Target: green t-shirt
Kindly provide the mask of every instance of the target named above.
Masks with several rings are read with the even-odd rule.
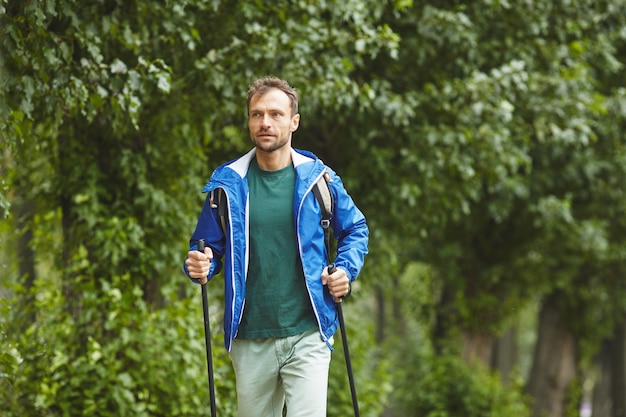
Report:
[[[255,158],[251,163],[248,173],[249,196],[250,246],[250,257],[246,288],[245,306],[237,337],[247,339],[288,337],[306,331],[317,326],[311,305],[297,248],[293,211],[293,203],[296,178],[294,168],[290,165],[283,169],[274,171],[261,170]]]

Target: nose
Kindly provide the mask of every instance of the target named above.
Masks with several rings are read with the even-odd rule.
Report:
[[[270,117],[268,114],[264,114],[262,118],[261,119],[261,126],[264,127],[269,127],[270,125]]]

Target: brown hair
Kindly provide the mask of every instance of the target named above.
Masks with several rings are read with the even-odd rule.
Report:
[[[249,111],[251,99],[256,94],[262,95],[271,89],[275,88],[281,90],[289,97],[292,108],[292,117],[298,113],[298,95],[295,88],[291,87],[288,82],[277,77],[271,76],[265,76],[254,81],[249,87],[247,95],[247,106]]]

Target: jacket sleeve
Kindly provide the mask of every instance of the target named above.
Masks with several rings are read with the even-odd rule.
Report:
[[[209,192],[206,198],[200,214],[198,220],[196,227],[189,242],[189,250],[197,250],[197,241],[204,238],[207,247],[211,248],[214,256],[208,277],[209,281],[214,276],[220,272],[222,265],[222,258],[224,254],[225,243],[225,238],[219,220],[216,207],[212,207],[211,202],[211,192]],[[186,275],[194,282],[199,284],[199,280],[189,277],[189,272],[185,263],[182,264]]]
[[[334,199],[334,208],[332,222],[333,233],[337,242],[337,256],[335,260],[335,265],[344,269],[352,282],[356,279],[364,263],[364,258],[368,251],[368,247],[369,231],[364,214],[360,211],[346,190],[339,176],[335,174],[332,170],[328,170],[331,175],[330,189]]]

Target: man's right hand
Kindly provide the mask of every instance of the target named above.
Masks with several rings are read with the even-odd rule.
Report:
[[[213,253],[210,247],[206,247],[204,253],[194,250],[188,252],[188,256],[185,262],[189,273],[189,277],[199,280],[201,284],[205,284],[207,282],[207,278],[213,257]]]

